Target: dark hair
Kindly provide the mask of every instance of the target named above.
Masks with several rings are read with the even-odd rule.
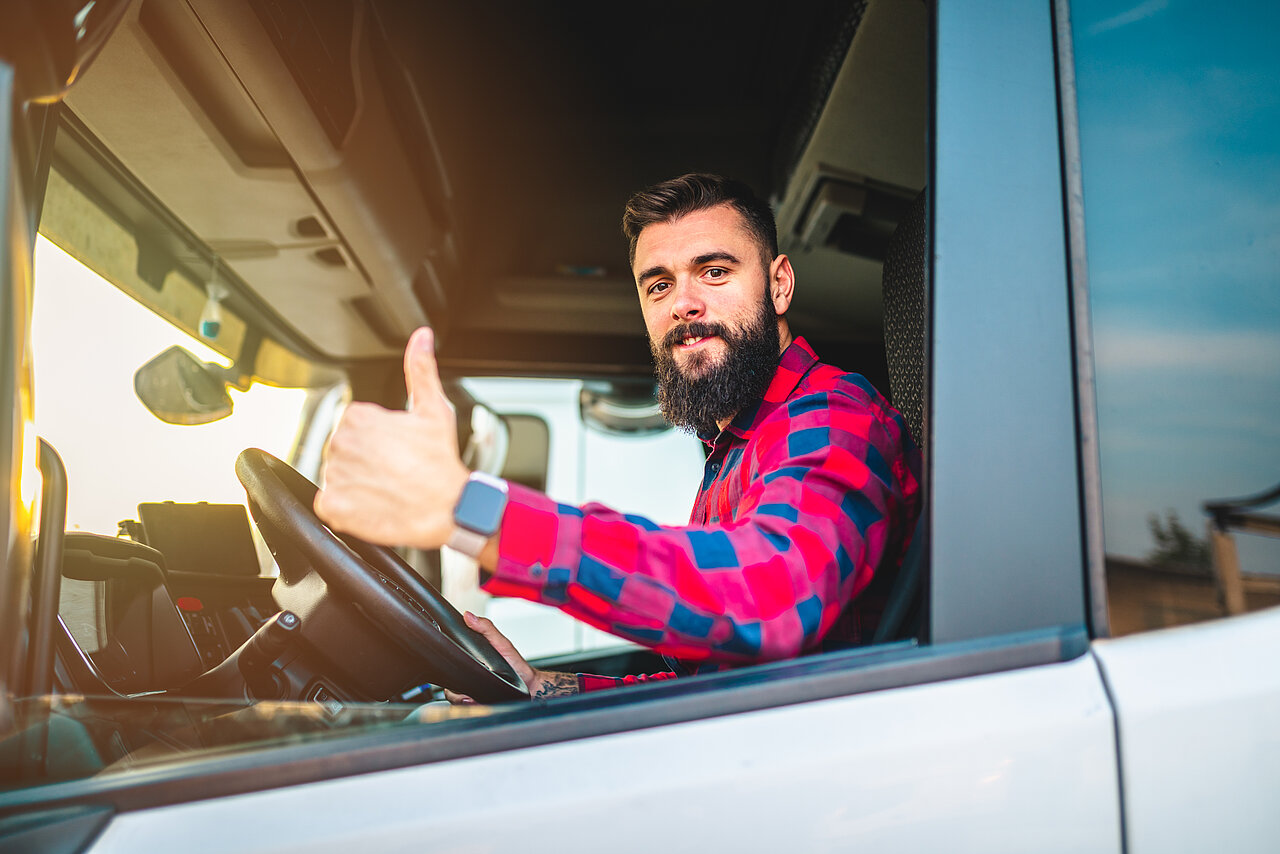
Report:
[[[644,229],[652,224],[670,222],[689,214],[727,204],[741,215],[749,232],[758,244],[766,265],[779,254],[776,225],[772,210],[744,183],[713,174],[691,173],[659,183],[634,194],[626,205],[622,221],[622,231],[629,241],[629,261],[634,263],[638,238]]]

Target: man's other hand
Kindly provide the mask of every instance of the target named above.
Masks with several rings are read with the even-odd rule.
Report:
[[[370,403],[350,403],[329,441],[322,477],[323,486],[313,502],[316,515],[332,528],[384,546],[408,545],[423,549],[437,549],[447,541],[453,528],[453,511],[469,474],[459,457],[455,415],[444,394],[435,361],[433,332],[427,327],[416,330],[405,349],[404,370],[409,400],[408,411],[392,411]]]
[[[545,671],[533,668],[489,619],[465,611],[464,620],[469,627],[484,636],[494,648],[511,666],[524,681],[532,698],[544,698],[578,693],[578,679],[576,674]],[[452,704],[470,704],[475,702],[471,697],[445,689],[444,696]]]

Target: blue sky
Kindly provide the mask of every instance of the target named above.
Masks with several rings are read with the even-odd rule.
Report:
[[[1208,4],[1172,0],[1120,3],[1077,0],[1072,7],[1078,85],[1089,267],[1097,367],[1107,547],[1109,552],[1142,557],[1151,547],[1146,516],[1172,508],[1198,533],[1205,522],[1199,505],[1206,499],[1253,494],[1280,483],[1280,53],[1273,44],[1280,27],[1280,6],[1262,2]],[[1280,569],[1280,547],[1240,539],[1246,569]]]

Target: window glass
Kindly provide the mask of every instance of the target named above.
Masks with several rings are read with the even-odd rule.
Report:
[[[1280,208],[1280,62],[1273,37],[1280,29],[1280,7],[1260,2],[1220,5],[1158,0],[1122,7],[1094,0],[1072,3],[1096,375],[1106,552],[1113,631],[1120,633],[1195,620],[1280,601],[1280,540],[1234,530],[1222,531],[1227,552],[1235,545],[1242,579],[1234,581],[1228,553],[1213,550],[1205,502],[1263,494],[1280,484]],[[1247,510],[1271,519],[1280,515],[1275,505]]]
[[[35,296],[33,326],[35,420],[37,432],[57,449],[68,471],[68,529],[115,536],[120,520],[136,519],[139,502],[169,501],[243,504],[246,496],[234,473],[235,458],[244,448],[259,447],[285,460],[290,456],[307,392],[255,384],[245,393],[232,389],[233,415],[206,425],[179,426],[163,423],[146,409],[133,391],[134,370],[171,345],[181,345],[203,360],[226,365],[229,361],[156,315],[42,237],[35,251]]]

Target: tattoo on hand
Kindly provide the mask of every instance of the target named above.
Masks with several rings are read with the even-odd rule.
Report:
[[[576,674],[538,671],[538,682],[531,696],[536,699],[577,694],[579,690],[579,682]]]

